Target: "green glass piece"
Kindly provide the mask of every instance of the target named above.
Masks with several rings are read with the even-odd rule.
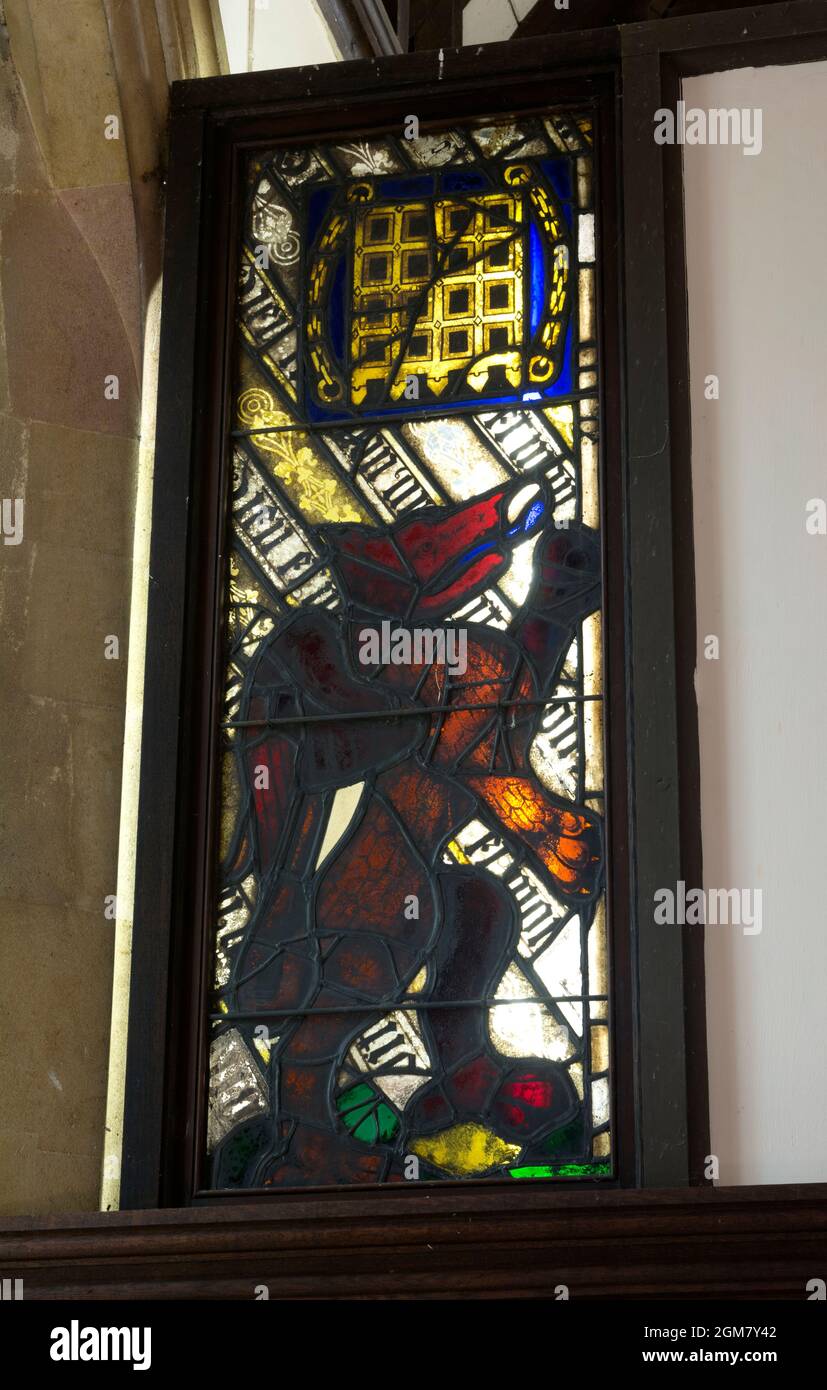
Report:
[[[375,1114],[370,1113],[353,1130],[353,1137],[365,1143],[372,1144],[376,1142],[378,1128]]]
[[[398,1118],[390,1106],[380,1100],[374,1088],[364,1083],[358,1083],[337,1097],[336,1104],[346,1126],[357,1140],[367,1143],[388,1142],[398,1130],[399,1124]]]
[[[542,1145],[544,1152],[551,1156],[567,1154],[573,1158],[575,1154],[582,1154],[584,1145],[583,1117],[581,1112],[573,1121],[549,1135]]]
[[[245,1126],[226,1140],[225,1153],[226,1171],[229,1184],[240,1182],[252,1157],[267,1144],[267,1134],[265,1126],[259,1121]]]
[[[581,1164],[573,1163],[558,1165],[533,1165],[509,1170],[510,1176],[516,1179],[558,1177],[586,1177],[607,1176],[611,1174],[611,1165],[609,1161],[604,1162]]]
[[[363,1083],[358,1083],[337,1097],[336,1104],[340,1112],[346,1112],[358,1107],[371,1104],[375,1099],[377,1095],[371,1086]]]
[[[380,1141],[386,1142],[390,1140],[398,1129],[398,1119],[392,1110],[385,1103],[380,1103],[377,1109],[376,1114]]]

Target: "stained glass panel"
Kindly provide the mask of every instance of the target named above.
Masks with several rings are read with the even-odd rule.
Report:
[[[610,1023],[605,872],[596,240],[591,111],[585,110],[404,138],[396,135],[271,151],[250,158],[241,251],[226,601],[219,881],[210,1011],[209,1186],[221,1190],[426,1180],[610,1177]]]

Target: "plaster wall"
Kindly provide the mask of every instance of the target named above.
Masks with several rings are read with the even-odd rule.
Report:
[[[699,647],[696,680],[699,707],[704,886],[762,892],[762,931],[747,936],[737,926],[709,926],[705,935],[712,1152],[719,1157],[722,1184],[807,1182],[827,1180],[827,1113],[824,1078],[827,941],[822,874],[827,811],[827,753],[823,736],[827,638],[827,536],[806,529],[813,499],[827,499],[827,399],[821,379],[827,341],[827,274],[827,186],[823,135],[827,98],[827,63],[735,71],[693,78],[683,86],[687,108],[761,111],[761,153],[747,156],[739,145],[687,145],[684,154],[688,259],[693,481]],[[705,658],[704,638],[719,637],[719,659]],[[719,398],[707,399],[704,383],[711,373],[719,380]]]

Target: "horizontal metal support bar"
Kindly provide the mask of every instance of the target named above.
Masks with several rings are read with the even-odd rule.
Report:
[[[235,728],[277,727],[301,724],[334,723],[370,719],[393,719],[438,714],[454,714],[460,712],[477,712],[524,708],[535,708],[550,705],[602,701],[603,695],[572,695],[532,700],[508,701],[414,707],[395,710],[380,710],[345,712],[330,714],[290,716],[261,720],[223,721],[221,728]]]
[[[587,1001],[602,1002],[607,1000],[607,995],[567,995],[563,996],[530,996],[502,999],[472,999],[451,1001],[413,1000],[398,1003],[367,1001],[357,1004],[315,1008],[255,1011],[247,1012],[214,1012],[209,1015],[211,1021],[229,1022],[246,1021],[261,1021],[273,1018],[284,1018],[372,1012],[384,1013],[478,1007],[487,1008],[504,1007],[516,1004],[583,1003]]]

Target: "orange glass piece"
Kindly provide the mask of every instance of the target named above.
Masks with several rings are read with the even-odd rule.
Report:
[[[524,839],[551,875],[560,891],[566,896],[591,897],[597,891],[601,865],[601,828],[599,819],[581,811],[554,804],[529,778],[516,776],[472,776],[464,779],[494,813],[505,829]]]

